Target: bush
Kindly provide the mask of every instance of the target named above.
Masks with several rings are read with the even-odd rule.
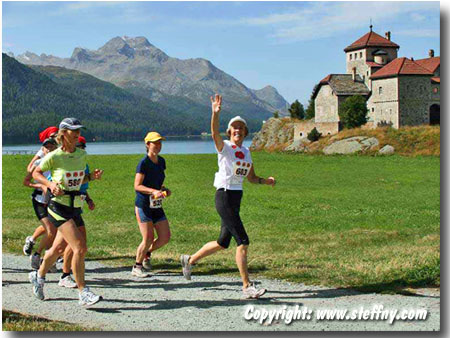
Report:
[[[315,126],[307,135],[307,139],[311,141],[312,142],[318,141],[322,134],[318,132],[318,131]]]
[[[278,110],[274,112],[273,115],[274,118],[279,118],[279,114]]]
[[[353,128],[361,126],[367,122],[367,116],[368,112],[365,98],[359,95],[355,95],[348,98],[343,102],[339,110],[339,115],[341,124],[345,128]]]

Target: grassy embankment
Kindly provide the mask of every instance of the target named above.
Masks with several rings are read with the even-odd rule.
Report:
[[[2,327],[3,331],[97,331],[96,329],[90,328],[86,328],[76,325],[68,323],[55,321],[51,321],[44,318],[34,316],[30,316],[17,313],[9,311],[2,311]]]
[[[249,262],[252,275],[306,283],[379,291],[396,289],[403,286],[440,285],[440,157],[374,157],[360,156],[340,157],[255,153],[256,172],[263,176],[274,175],[279,182],[275,188],[245,183],[241,215],[251,240]],[[166,184],[174,193],[165,203],[165,209],[172,228],[172,241],[154,255],[154,269],[180,272],[178,258],[181,253],[193,253],[207,241],[217,239],[220,223],[214,207],[214,190],[212,182],[216,166],[216,155],[165,155],[168,167]],[[140,237],[133,211],[134,192],[133,187],[134,169],[141,155],[117,155],[113,156],[89,156],[90,168],[100,167],[106,170],[102,181],[91,183],[90,193],[97,206],[95,211],[86,210],[84,214],[88,232],[89,259],[100,259],[107,263],[131,266]],[[37,224],[29,197],[31,190],[21,185],[25,167],[31,156],[3,156],[3,251],[21,254],[24,238],[31,234]],[[234,242],[231,249],[206,259],[196,267],[194,274],[237,274],[233,252]]]

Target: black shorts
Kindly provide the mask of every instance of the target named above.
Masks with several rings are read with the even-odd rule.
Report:
[[[221,218],[221,232],[217,243],[224,248],[228,248],[232,237],[236,240],[237,245],[249,245],[249,239],[242,222],[239,214],[240,210],[240,205],[243,193],[242,190],[226,190],[220,189],[216,191],[215,200],[216,208]]]
[[[40,220],[46,217],[48,217],[47,204],[44,204],[37,201],[33,198],[32,197],[32,202],[35,213],[38,219]]]
[[[74,208],[60,204],[54,201],[50,201],[48,207],[48,216],[53,225],[58,228],[60,226],[71,219],[74,221],[77,227],[85,226],[84,222],[81,216],[81,212],[82,212],[81,208]]]

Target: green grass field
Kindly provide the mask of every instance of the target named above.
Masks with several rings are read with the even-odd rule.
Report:
[[[265,177],[272,175],[279,181],[275,188],[245,183],[241,215],[250,238],[249,264],[252,277],[261,276],[305,283],[379,291],[391,291],[406,286],[435,286],[440,284],[440,157],[419,157],[319,156],[255,153],[253,157],[257,174]],[[221,221],[215,210],[213,180],[217,165],[217,155],[163,155],[167,161],[166,184],[174,194],[165,201],[164,207],[171,226],[172,238],[169,244],[154,254],[153,266],[158,270],[181,271],[178,260],[179,254],[196,252],[205,242],[217,239]],[[103,180],[91,183],[89,192],[98,208],[94,211],[85,210],[84,214],[88,235],[89,259],[99,259],[108,264],[132,266],[136,249],[141,239],[134,215],[134,172],[141,155],[89,156],[90,168],[104,168]],[[3,160],[3,251],[21,254],[25,236],[31,235],[38,223],[33,211],[30,198],[31,190],[21,185],[30,156],[4,155]],[[234,240],[230,249],[207,258],[196,266],[194,274],[238,274],[234,259]]]

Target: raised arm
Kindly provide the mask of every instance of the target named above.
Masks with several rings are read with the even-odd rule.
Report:
[[[224,147],[224,143],[219,131],[219,117],[221,108],[222,100],[222,96],[216,94],[214,100],[212,96],[211,98],[212,110],[211,125],[211,129],[212,137],[214,141],[216,148],[220,153]]]

